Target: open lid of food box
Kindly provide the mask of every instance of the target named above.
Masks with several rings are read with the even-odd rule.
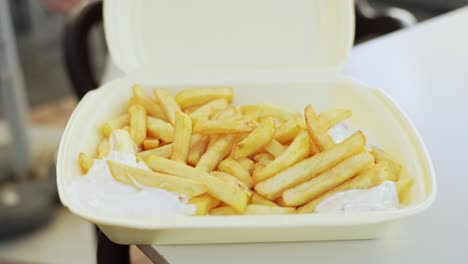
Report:
[[[112,58],[119,68],[128,75],[155,80],[187,79],[224,80],[251,79],[284,80],[325,78],[339,74],[353,43],[354,35],[354,11],[353,0],[238,0],[234,1],[220,0],[140,0],[136,1],[122,0],[110,0],[104,2],[104,20],[107,41]]]

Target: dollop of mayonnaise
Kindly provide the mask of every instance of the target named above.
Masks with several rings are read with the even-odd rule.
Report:
[[[324,200],[315,207],[315,213],[339,213],[360,212],[383,211],[397,210],[399,206],[399,202],[397,190],[393,181],[384,181],[382,184],[365,190],[358,190],[356,189],[339,192],[331,196]]]
[[[178,194],[170,192],[157,188],[153,188],[139,185],[134,181],[138,188],[116,181],[112,176],[107,164],[107,160],[111,160],[131,166],[145,169],[149,168],[142,162],[138,163],[134,154],[112,150],[105,158],[95,160],[92,166],[86,175],[74,180],[67,186],[66,191],[72,203],[77,207],[92,214],[94,212],[107,215],[116,216],[145,217],[167,215],[193,215],[196,209],[194,205],[188,204],[186,198]]]

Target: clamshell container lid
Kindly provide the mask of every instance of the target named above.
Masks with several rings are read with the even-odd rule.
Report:
[[[354,36],[354,6],[352,0],[240,0],[233,1],[221,0],[139,0],[135,1],[123,0],[107,0],[104,4],[104,20],[107,41],[112,58],[117,65],[126,75],[155,80],[161,77],[179,79],[191,76],[214,78],[221,76],[228,76],[232,79],[251,76],[280,79],[295,78],[302,76],[307,79],[339,74],[342,66],[352,47]]]

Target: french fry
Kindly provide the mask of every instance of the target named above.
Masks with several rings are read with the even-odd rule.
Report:
[[[384,162],[388,163],[389,169],[391,173],[393,173],[398,179],[401,171],[401,165],[392,159],[388,153],[384,152],[384,151],[374,147],[371,151],[372,155],[375,157],[376,163],[380,163]]]
[[[233,158],[236,159],[247,157],[261,150],[270,143],[273,138],[275,134],[275,123],[272,118],[268,118],[262,123],[254,130],[244,139],[235,146],[233,150]]]
[[[146,111],[144,107],[140,105],[133,105],[128,109],[130,120],[130,135],[133,140],[137,146],[141,146],[143,142],[146,138],[147,131],[146,126],[146,120],[147,116]]]
[[[240,114],[239,113],[234,106],[231,105],[226,108],[215,113],[213,115],[211,118],[211,120],[216,120],[233,119]]]
[[[257,172],[261,170],[266,166],[264,165],[263,165],[259,162],[255,164],[253,170],[252,175],[255,175],[259,173]],[[254,179],[254,184],[255,182],[255,177]]]
[[[282,207],[287,207],[287,206],[284,202],[282,197],[277,198],[275,201],[274,199],[275,204],[276,204]]]
[[[222,171],[230,174],[238,179],[248,187],[252,187],[253,183],[253,180],[249,172],[241,166],[238,162],[231,158],[226,158],[226,159],[219,163],[218,168]]]
[[[193,143],[191,147],[188,155],[187,162],[189,165],[196,166],[201,157],[204,153],[206,149],[209,140],[208,136],[202,136],[199,141],[195,144],[192,136],[192,143]]]
[[[306,131],[303,131],[297,135],[297,136],[283,154],[278,157],[262,169],[257,170],[253,175],[254,181],[257,183],[264,181],[269,178],[277,174],[300,161],[306,158],[309,154],[309,137]]]
[[[186,89],[180,92],[175,96],[175,100],[182,109],[189,107],[198,106],[205,104],[213,100],[218,99],[223,99],[230,103],[232,102],[234,94],[232,87],[201,87],[199,88],[194,88]]]
[[[126,132],[130,133],[130,126],[128,125],[126,126],[125,126],[122,128],[121,129],[126,131]]]
[[[193,123],[195,123],[199,120],[206,120],[210,118],[213,114],[227,107],[228,103],[225,99],[217,99],[212,101],[211,101],[203,105],[189,114],[190,118],[192,119]]]
[[[262,197],[256,193],[253,193],[253,195],[251,197],[250,203],[253,204],[263,205],[277,207],[279,206],[275,203]]]
[[[328,112],[323,112],[318,115],[318,119],[320,123],[324,128],[328,130],[329,129],[349,118],[353,115],[351,110],[343,109],[335,109],[337,110],[326,111]]]
[[[261,196],[271,200],[278,198],[285,190],[307,181],[320,174],[328,170],[329,170],[342,161],[360,152],[364,149],[366,140],[362,132],[358,131],[350,137],[329,150],[319,153],[311,157],[301,161],[293,166],[256,185],[255,189]],[[254,174],[254,181],[255,179],[255,172]]]
[[[174,137],[174,128],[171,124],[160,119],[155,118],[151,117],[147,117],[147,132],[149,136],[159,139],[167,143],[169,143],[173,141]]]
[[[153,91],[156,97],[156,99],[159,103],[169,122],[173,125],[175,125],[175,113],[178,111],[182,111],[172,95],[166,90],[158,88],[154,88]]]
[[[83,174],[87,174],[87,173],[93,164],[94,162],[94,158],[93,158],[89,155],[86,154],[82,152],[80,152],[78,157],[78,161],[81,171]]]
[[[111,147],[110,146],[109,138],[105,137],[100,141],[100,142],[97,147],[96,152],[98,158],[102,158],[108,155],[110,151]]]
[[[157,148],[144,151],[137,153],[137,157],[139,157],[143,159],[151,155],[162,156],[160,157],[168,158],[171,156],[172,152],[172,144],[166,144],[168,145],[161,146]]]
[[[250,188],[237,178],[228,173],[219,171],[212,171],[211,174],[224,181],[235,185],[242,189],[245,193],[246,192],[249,197],[252,195],[252,190],[251,192]]]
[[[186,163],[188,155],[190,148],[191,137],[192,131],[192,122],[189,116],[182,112],[178,111],[175,117],[176,119],[174,133],[174,140],[172,144],[172,149],[171,160],[179,161],[185,163]]]
[[[157,139],[153,138],[148,138],[143,141],[143,149],[146,150],[154,149],[159,147],[160,143],[161,142]]]
[[[295,212],[295,208],[287,207],[271,206],[254,204],[250,204],[249,206],[248,204],[244,213],[246,215],[273,215],[290,214],[294,214]]]
[[[265,166],[271,163],[274,159],[275,158],[271,155],[267,153],[258,153],[252,158],[259,164]]]
[[[272,117],[277,118],[285,122],[287,121],[296,115],[296,112],[290,110],[281,106],[270,104],[258,104],[256,105],[243,105],[239,107],[240,113],[245,114],[250,112],[254,112],[257,114],[258,118],[265,117]]]
[[[345,160],[330,170],[323,173],[316,177],[293,188],[286,190],[282,195],[284,203],[289,206],[300,206],[312,200],[322,194],[343,183],[357,174],[373,165],[374,157],[366,151],[359,154],[357,154]]]
[[[208,194],[221,201],[233,207],[237,211],[241,213],[244,211],[248,201],[248,195],[240,188],[232,184],[227,183],[208,173],[193,167],[174,161],[153,155],[151,155],[145,159],[148,166],[155,171],[189,179],[204,183],[208,190]]]
[[[304,111],[304,114],[306,122],[308,132],[310,137],[314,142],[320,151],[324,151],[330,149],[335,145],[333,139],[329,136],[327,131],[322,125],[319,121],[314,109],[311,105],[307,105]]]
[[[396,188],[398,193],[399,201],[403,204],[407,202],[409,194],[411,188],[414,184],[414,179],[412,178],[407,177],[405,178],[401,178],[396,181]]]
[[[195,197],[189,200],[189,204],[195,205],[196,209],[195,215],[199,216],[203,216],[207,214],[212,209],[217,207],[220,203],[220,201],[207,194],[203,194],[203,195]]]
[[[167,118],[160,105],[159,105],[138,85],[133,85],[132,90],[133,96],[129,105],[138,104],[142,105],[146,110],[148,114],[148,115],[167,121]]]
[[[110,146],[112,150],[121,151],[119,152],[135,153],[135,149],[136,147],[134,142],[127,131],[122,129],[116,129],[118,130],[113,130],[109,138]]]
[[[286,148],[280,143],[277,140],[273,139],[265,146],[264,150],[276,158],[283,154],[285,152]]]
[[[299,208],[298,207],[297,213],[310,213],[314,212],[316,206],[324,200],[338,192],[354,189],[367,189],[379,185],[384,181],[389,180],[394,180],[395,176],[389,172],[388,167],[384,164],[377,164],[371,168],[358,174],[357,176],[350,180],[346,181],[346,182],[323,194]]]
[[[242,159],[237,159],[237,162],[245,169],[250,173],[252,173],[254,166],[254,161],[248,158],[240,158]]]
[[[292,141],[302,129],[299,119],[299,118],[295,117],[290,119],[286,122],[280,126],[279,126],[277,130],[276,129],[275,140],[276,140],[281,143],[286,143]]]
[[[107,163],[113,178],[120,182],[138,187],[139,187],[134,181],[141,185],[155,188],[159,188],[167,191],[185,195],[189,198],[204,194],[207,190],[205,185],[197,181],[160,173],[149,171],[147,170],[129,166],[114,161],[108,160]]]
[[[212,146],[208,148],[206,152],[202,155],[196,166],[196,168],[200,170],[205,172],[209,172],[215,169],[218,164],[228,155],[232,147],[232,144],[234,137],[233,135],[224,136],[220,137],[214,142]]]
[[[106,122],[101,126],[101,130],[102,134],[106,137],[110,137],[109,136],[113,130],[119,129],[129,124],[130,123],[130,119],[128,114],[125,114],[116,118]]]
[[[223,206],[211,210],[208,214],[211,216],[223,216],[238,215],[239,213],[231,207],[229,206]]]
[[[222,120],[206,120],[202,122],[198,122],[194,124],[193,132],[194,134],[213,135],[237,134],[250,132],[254,130],[255,126],[251,123],[246,121],[240,120],[235,120],[226,119]]]

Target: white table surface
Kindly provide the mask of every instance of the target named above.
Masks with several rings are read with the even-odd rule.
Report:
[[[350,75],[370,85],[385,90],[405,111],[421,133],[433,160],[436,172],[438,187],[438,194],[435,204],[427,211],[417,216],[406,219],[395,225],[384,238],[376,240],[356,241],[242,244],[230,245],[209,245],[153,246],[171,263],[351,263],[467,263],[468,259],[468,87],[468,8],[464,8],[420,24],[412,28],[394,33],[360,45],[354,48],[344,70],[345,74]],[[108,80],[120,75],[115,68],[110,66],[104,80]]]

